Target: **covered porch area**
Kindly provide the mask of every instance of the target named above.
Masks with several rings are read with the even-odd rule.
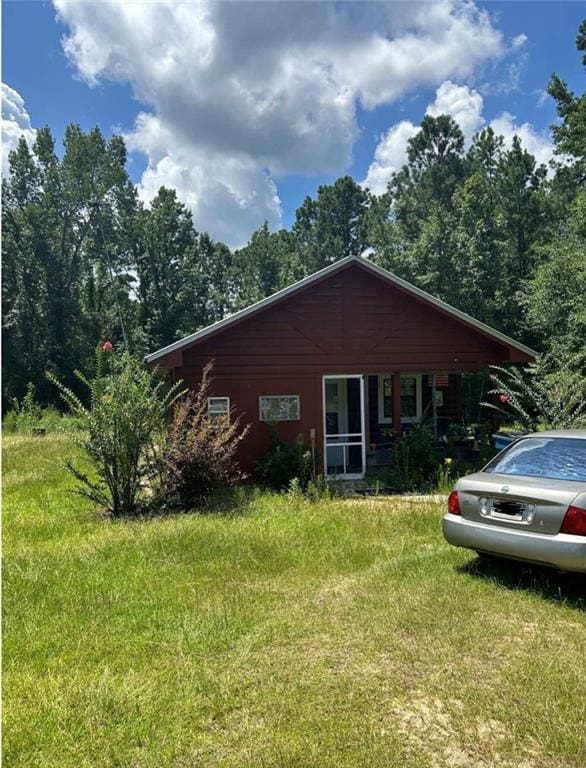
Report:
[[[388,466],[392,463],[394,443],[423,424],[431,432],[435,446],[457,444],[460,452],[472,452],[474,448],[474,436],[467,433],[463,426],[462,373],[441,371],[423,372],[395,372],[369,374],[327,375],[323,377],[324,447],[324,473],[329,477],[343,479],[362,479],[368,470]]]

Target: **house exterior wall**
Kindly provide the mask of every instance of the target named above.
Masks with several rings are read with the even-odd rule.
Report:
[[[315,430],[318,450],[323,456],[322,376],[329,374],[376,374],[398,372],[458,372],[483,369],[490,363],[508,362],[511,358],[511,349],[397,286],[390,284],[357,263],[352,263],[274,304],[177,352],[160,361],[163,366],[173,368],[174,379],[182,378],[190,387],[197,387],[205,363],[213,359],[213,395],[230,397],[231,406],[251,428],[240,452],[240,461],[249,473],[268,445],[269,426],[259,421],[258,398],[262,395],[299,395],[301,399],[300,420],[278,424],[280,438],[289,441],[301,434],[309,445],[311,430]]]

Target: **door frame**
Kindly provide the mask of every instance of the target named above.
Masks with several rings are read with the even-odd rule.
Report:
[[[365,400],[365,375],[361,374],[327,374],[322,376],[322,400],[323,422],[323,449],[324,477],[350,480],[363,479],[366,471],[366,423]],[[360,387],[360,409],[361,423],[360,442],[346,443],[335,443],[344,447],[344,462],[346,446],[361,447],[362,463],[362,472],[358,473],[346,473],[334,475],[328,475],[327,468],[327,436],[326,401],[326,381],[331,380],[347,380],[350,379],[358,379]],[[338,433],[347,437],[354,436],[359,436],[359,433]],[[347,410],[348,404],[347,394],[346,393],[345,404]]]

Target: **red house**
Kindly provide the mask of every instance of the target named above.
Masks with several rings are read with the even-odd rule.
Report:
[[[209,414],[236,413],[252,425],[241,449],[240,462],[250,470],[267,448],[270,423],[275,424],[282,440],[293,441],[300,436],[322,457],[324,474],[351,479],[361,478],[392,439],[425,417],[432,423],[436,434],[461,416],[461,373],[484,370],[489,364],[524,363],[534,360],[534,351],[361,257],[347,257],[241,311],[149,355],[147,361],[170,371],[174,380],[183,379],[188,386],[197,387],[205,364],[213,360],[213,396],[209,398]]]

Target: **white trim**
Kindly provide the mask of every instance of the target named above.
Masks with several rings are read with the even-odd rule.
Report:
[[[534,357],[537,352],[494,329],[484,323],[457,309],[368,260],[359,256],[348,256],[257,302],[217,322],[160,349],[146,356],[146,362],[150,363],[172,352],[180,349],[236,322],[261,309],[265,308],[322,278],[343,268],[349,264],[357,262],[389,282],[426,301],[469,325],[478,329],[496,340]]]
[[[364,478],[366,470],[366,424],[365,401],[365,375],[359,374],[352,374],[346,375],[335,374],[322,376],[322,400],[323,422],[323,446],[324,476],[330,478],[349,480],[358,480]],[[346,462],[346,446],[361,447],[362,461],[362,473],[345,473],[334,475],[328,475],[327,466],[327,439],[326,400],[326,380],[346,380],[351,378],[358,379],[360,384],[360,401],[361,433],[340,433],[328,437],[346,438],[345,442],[339,442],[329,447],[340,446],[343,450],[344,469]],[[360,437],[360,442],[355,442],[350,439],[354,437]]]
[[[219,416],[225,416],[230,417],[231,409],[230,397],[224,396],[211,396],[207,398],[207,409],[208,417],[213,418]],[[210,407],[212,406],[212,401],[223,401],[226,406],[226,409],[221,411],[210,411]]]
[[[393,420],[392,412],[389,417],[384,417],[384,399],[383,380],[386,378],[392,380],[392,374],[379,374],[378,377],[377,387],[378,395],[378,411],[377,416],[379,424],[392,424]]]
[[[294,394],[280,394],[276,395],[258,395],[258,405],[259,421],[265,423],[274,423],[298,421],[301,419],[300,395]],[[282,418],[275,420],[267,419],[263,419],[262,414],[261,400],[266,399],[273,400],[283,398],[293,398],[297,400],[297,416],[294,418]]]

